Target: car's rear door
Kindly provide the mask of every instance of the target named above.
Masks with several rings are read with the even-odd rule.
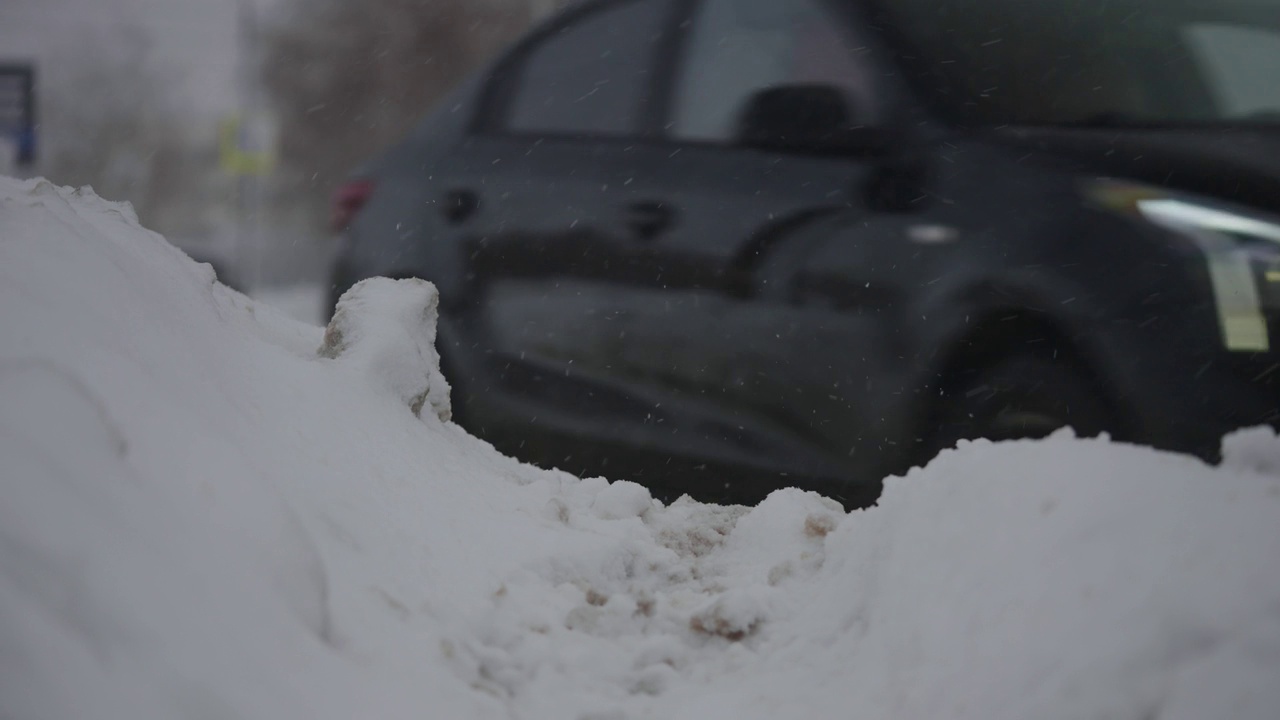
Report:
[[[658,129],[655,104],[659,71],[670,48],[676,4],[667,0],[619,0],[588,4],[567,13],[526,40],[495,71],[483,95],[476,126],[451,164],[450,184],[441,202],[462,242],[471,291],[457,313],[482,367],[462,407],[472,430],[523,457],[582,473],[613,472],[626,452],[681,454],[663,443],[652,419],[662,400],[636,393],[609,358],[619,337],[600,301],[614,284],[649,277],[637,265],[635,236],[661,223],[660,210],[643,205],[648,198],[637,190],[640,179],[652,174],[653,155],[645,151]]]

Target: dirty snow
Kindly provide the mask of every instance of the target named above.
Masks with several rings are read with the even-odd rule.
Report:
[[[436,295],[426,282],[371,281],[349,292],[329,330],[300,324],[215,283],[212,273],[138,225],[129,207],[45,182],[0,179],[0,685],[0,717],[11,718],[737,718],[1276,718],[1280,704],[1280,440],[1268,429],[1229,437],[1224,466],[1063,433],[1042,442],[970,443],[888,485],[880,507],[846,514],[832,501],[794,490],[779,491],[755,509],[678,502],[665,508],[639,486],[537,470],[500,456],[450,423],[447,390],[433,346]]]

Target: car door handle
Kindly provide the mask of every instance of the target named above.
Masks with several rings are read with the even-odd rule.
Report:
[[[473,215],[479,208],[480,201],[478,196],[474,191],[467,189],[453,189],[446,192],[442,201],[441,212],[449,223],[456,224],[462,223]]]
[[[637,238],[643,241],[650,241],[671,228],[675,221],[676,213],[670,205],[659,201],[644,201],[631,204],[626,210],[626,224]]]

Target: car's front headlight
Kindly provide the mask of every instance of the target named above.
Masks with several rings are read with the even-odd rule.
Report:
[[[1101,180],[1090,184],[1087,195],[1107,208],[1139,216],[1145,220],[1187,238],[1202,252],[1207,264],[1224,344],[1228,350],[1242,352],[1265,352],[1270,350],[1266,310],[1280,311],[1280,219],[1206,198],[1125,181]]]

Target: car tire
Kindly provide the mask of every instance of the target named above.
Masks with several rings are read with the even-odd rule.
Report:
[[[1104,432],[1117,433],[1120,428],[1116,412],[1097,383],[1074,361],[1030,354],[1008,357],[981,369],[957,372],[941,388],[923,438],[922,460],[926,462],[945,449],[954,447],[959,440],[983,438],[995,441],[1045,437],[1060,428],[1070,426],[1079,437],[1092,437]]]

